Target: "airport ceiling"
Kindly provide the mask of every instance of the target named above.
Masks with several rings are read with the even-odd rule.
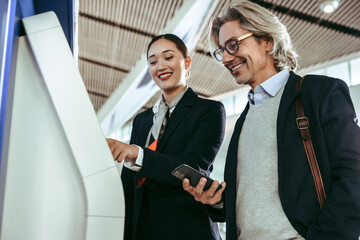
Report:
[[[159,34],[176,12],[184,4],[184,0],[79,0],[79,68],[87,89],[88,93],[96,111],[100,108],[127,75],[140,57],[144,53],[151,38]],[[326,14],[320,11],[317,0],[264,0],[254,2],[258,3],[277,15],[282,23],[287,27],[299,57],[300,66],[304,68],[360,51],[360,0],[342,0],[338,9],[331,14]],[[236,92],[240,87],[236,85],[233,79],[227,71],[209,55],[206,28],[202,34],[191,56],[193,60],[190,79],[188,81],[189,86],[202,97],[216,98],[230,92]],[[223,7],[230,0],[219,0],[212,15],[217,15]],[[151,107],[159,96],[158,92],[141,110]]]

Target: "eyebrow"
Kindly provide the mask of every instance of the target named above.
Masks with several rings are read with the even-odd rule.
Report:
[[[238,38],[236,37],[231,37],[231,38],[224,42],[224,46],[228,45],[226,44],[233,40]],[[223,48],[223,46],[221,45],[218,47]]]
[[[229,39],[224,43],[225,45],[226,46],[230,41],[235,40],[240,41],[245,39],[251,36],[253,36],[255,35],[251,32],[248,33],[243,35],[239,37],[233,37]],[[223,48],[221,45],[220,48]]]
[[[236,37],[232,37],[229,39],[225,42],[224,41],[224,46],[226,46],[226,44],[232,40],[236,39]],[[223,48],[224,47],[220,44],[219,43],[219,48]]]
[[[171,52],[175,52],[175,51],[168,49],[170,50],[166,50],[161,53]],[[155,56],[155,54],[153,54],[147,58],[150,59],[150,58]]]

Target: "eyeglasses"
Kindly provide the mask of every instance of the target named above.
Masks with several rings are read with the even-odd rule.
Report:
[[[238,50],[239,48],[239,44],[238,42],[247,38],[253,35],[253,33],[248,33],[244,35],[237,38],[238,39],[233,39],[227,42],[225,46],[226,47],[220,48],[218,49],[213,52],[213,56],[219,61],[221,62],[223,57],[224,50],[225,50],[231,55],[235,54]]]

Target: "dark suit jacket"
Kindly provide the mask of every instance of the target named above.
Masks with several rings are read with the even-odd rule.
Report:
[[[277,122],[278,171],[280,200],[285,213],[293,227],[306,239],[331,240],[349,239],[356,240],[360,237],[360,129],[355,121],[356,117],[353,105],[349,95],[349,90],[345,83],[340,80],[323,76],[310,75],[305,78],[302,87],[302,96],[305,113],[309,120],[312,139],[327,196],[323,210],[321,212],[312,175],[307,160],[300,134],[295,122],[296,116],[294,101],[295,96],[299,93],[295,91],[296,82],[301,77],[291,72],[280,103]],[[227,240],[236,239],[236,194],[237,154],[239,137],[249,106],[247,106],[236,123],[233,135],[229,146],[225,169],[224,179],[227,184],[224,197],[226,216]],[[226,220],[220,217],[215,220]]]
[[[182,182],[178,179],[171,175],[171,170],[184,163],[189,165],[208,175],[212,170],[212,164],[222,142],[224,133],[225,117],[225,111],[223,106],[220,102],[201,99],[189,88],[177,105],[167,123],[164,134],[158,144],[157,152],[144,148],[143,168],[137,173],[123,167],[122,178],[125,195],[126,210],[125,227],[125,239],[219,239],[218,224],[214,224],[208,216],[205,207],[198,202],[189,194],[182,189]],[[143,147],[153,122],[153,113],[152,108],[140,114],[134,119],[131,139],[131,143]],[[143,187],[137,188],[136,180],[140,177],[147,177]]]

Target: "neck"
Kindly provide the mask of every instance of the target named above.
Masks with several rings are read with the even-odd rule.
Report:
[[[166,91],[163,91],[163,94],[165,102],[169,104],[170,103],[186,88],[186,85],[182,85],[178,87],[178,88]]]
[[[273,64],[269,64],[265,70],[260,73],[256,76],[254,76],[252,81],[251,81],[249,85],[250,85],[253,91],[254,91],[255,87],[266,81],[268,79],[277,74],[278,72],[275,68],[273,62],[271,63]]]

